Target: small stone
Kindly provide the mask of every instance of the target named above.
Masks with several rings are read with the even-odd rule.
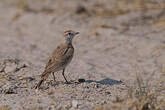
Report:
[[[72,107],[77,108],[78,106],[78,101],[77,100],[73,100],[72,103]]]
[[[11,88],[4,90],[4,93],[7,94],[16,94],[16,91]]]
[[[20,67],[16,67],[15,71],[13,72],[16,72],[22,69],[27,67],[27,65],[25,64],[21,65]]]
[[[30,82],[36,79],[32,77],[25,77],[20,80],[25,80],[26,82]]]
[[[76,14],[81,14],[87,12],[86,8],[83,6],[78,6],[76,10]]]
[[[85,82],[85,79],[78,79],[78,82],[83,83],[81,82]]]
[[[8,73],[15,71],[15,70],[17,67],[17,65],[13,63],[11,64],[6,66],[4,70],[7,74]]]
[[[108,95],[112,93],[109,91],[104,92]]]

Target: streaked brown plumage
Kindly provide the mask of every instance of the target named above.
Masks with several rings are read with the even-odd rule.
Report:
[[[75,35],[79,34],[79,32],[75,32],[71,30],[69,30],[64,32],[65,42],[61,44],[56,48],[52,54],[52,56],[50,57],[48,62],[43,73],[41,75],[41,79],[37,85],[36,88],[39,88],[43,82],[47,79],[50,74],[52,73],[54,80],[55,80],[54,72],[56,72],[62,70],[62,74],[66,82],[68,83],[68,82],[65,76],[64,75],[65,69],[68,64],[69,64],[73,57],[74,51],[74,49],[72,45],[72,39],[73,39]]]

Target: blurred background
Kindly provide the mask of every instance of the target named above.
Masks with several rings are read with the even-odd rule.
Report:
[[[42,105],[43,110],[53,106],[56,109],[64,109],[73,108],[72,99],[76,100],[79,105],[78,109],[89,110],[97,105],[103,105],[110,102],[114,102],[114,97],[119,96],[120,98],[128,94],[128,90],[133,87],[136,92],[143,86],[144,88],[151,87],[155,89],[159,85],[165,85],[164,79],[165,67],[165,0],[0,0],[0,88],[0,95],[1,96],[0,104],[5,105],[6,103],[10,103],[9,108],[20,108],[21,106],[29,110],[36,109]],[[69,86],[65,85],[55,86],[49,84],[51,77],[46,84],[48,85],[48,93],[38,94],[31,88],[38,82],[39,76],[44,69],[47,59],[53,50],[58,45],[63,41],[63,31],[70,29],[81,32],[80,33],[79,37],[75,38],[73,42],[75,49],[74,59],[66,70],[67,79],[76,81],[80,78],[84,78],[87,82],[82,84]],[[156,102],[153,97],[149,97],[145,93],[145,98],[149,98],[148,102],[140,103],[147,100],[138,99],[141,101],[131,101],[130,106],[136,106],[135,102],[141,109],[138,110],[151,110],[142,108],[148,106],[147,104],[157,104],[164,101]],[[14,97],[8,96],[3,96],[3,91],[7,91],[6,93],[17,93]],[[61,74],[55,74],[59,81],[63,81]],[[160,91],[157,93],[163,95],[164,91]],[[116,100],[122,103],[126,104],[120,100]],[[153,108],[152,110],[162,110]],[[128,110],[126,109],[116,109],[119,110]],[[21,84],[24,88],[20,88]],[[160,108],[163,106],[156,106]],[[143,94],[140,95],[144,98]]]

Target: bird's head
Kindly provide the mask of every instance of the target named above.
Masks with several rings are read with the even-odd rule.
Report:
[[[78,32],[77,32],[70,30],[68,30],[64,32],[64,38],[65,36],[66,43],[72,43],[72,40],[74,37],[75,36],[80,33]]]

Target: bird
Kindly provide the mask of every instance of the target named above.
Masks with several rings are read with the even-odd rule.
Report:
[[[66,83],[69,83],[64,74],[65,73],[65,69],[71,61],[73,57],[74,53],[74,48],[72,44],[72,41],[75,36],[79,34],[79,32],[76,32],[72,30],[67,30],[66,32],[65,30],[63,37],[64,35],[64,41],[59,45],[57,47],[53,52],[51,56],[49,58],[44,71],[40,76],[41,79],[40,80],[36,86],[35,88],[37,89],[37,88],[39,89],[42,83],[47,79],[50,74],[52,74],[54,80],[55,82],[55,77],[54,73],[62,70],[63,79],[64,78]]]

